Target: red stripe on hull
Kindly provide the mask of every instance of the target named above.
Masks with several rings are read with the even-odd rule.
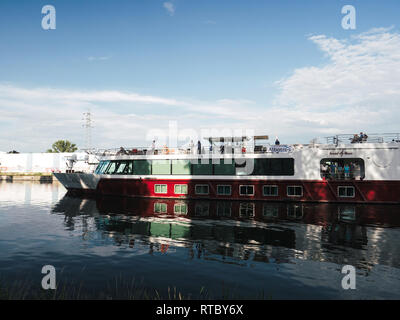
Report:
[[[177,179],[173,180],[150,179],[101,179],[94,193],[105,195],[140,197],[169,198],[174,199],[205,199],[228,200],[252,200],[275,201],[323,202],[358,203],[400,203],[400,181],[310,181],[288,180],[190,180]],[[347,186],[354,187],[354,197],[339,197],[338,192],[338,186]],[[278,196],[263,196],[263,185],[274,185],[278,186]],[[301,186],[303,190],[302,196],[287,196],[287,186]],[[240,185],[254,185],[254,195],[243,196],[239,194]],[[217,185],[229,185],[233,188],[231,196],[217,194]],[[195,186],[198,184],[209,184],[209,195],[199,195],[195,193]],[[185,195],[174,194],[174,184],[188,184],[188,193]],[[163,184],[167,185],[167,194],[155,193],[155,184]]]

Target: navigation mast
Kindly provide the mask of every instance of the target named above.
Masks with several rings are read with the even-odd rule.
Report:
[[[84,122],[83,126],[85,129],[85,146],[86,150],[90,151],[92,147],[91,142],[91,130],[93,127],[92,122],[93,124],[93,121],[91,117],[92,115],[89,108],[89,110],[87,112],[83,113],[83,118]]]

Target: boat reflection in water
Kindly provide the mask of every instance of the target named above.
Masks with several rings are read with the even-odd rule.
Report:
[[[155,252],[172,253],[177,248],[187,248],[188,258],[199,258],[229,263],[241,264],[247,261],[280,263],[291,262],[295,259],[329,262],[341,265],[350,264],[368,272],[376,264],[398,268],[400,264],[400,250],[392,236],[396,238],[396,234],[389,232],[391,227],[400,227],[400,205],[363,205],[280,203],[263,202],[179,200],[157,199],[143,199],[112,197],[90,198],[74,197],[68,194],[54,206],[53,213],[64,213],[66,227],[71,230],[76,230],[76,217],[80,216],[80,227],[84,238],[89,239],[98,235],[109,237],[116,246],[125,245],[132,248],[139,246],[150,254]]]

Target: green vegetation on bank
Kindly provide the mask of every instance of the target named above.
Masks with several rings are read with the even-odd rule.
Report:
[[[50,153],[64,153],[64,152],[68,153],[75,152],[78,148],[75,146],[77,145],[72,143],[68,140],[59,140],[55,142],[54,142],[52,146],[52,149],[49,149],[45,152]]]

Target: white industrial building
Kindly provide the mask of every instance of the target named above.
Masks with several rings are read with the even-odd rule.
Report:
[[[0,173],[41,173],[64,172],[71,168],[72,162],[74,171],[88,172],[94,169],[98,162],[98,157],[94,155],[83,152],[76,152],[74,153],[20,153],[16,154],[4,153],[0,153]]]

